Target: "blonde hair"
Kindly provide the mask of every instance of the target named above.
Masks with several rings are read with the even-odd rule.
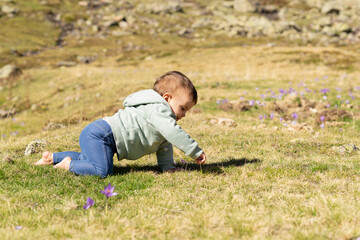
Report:
[[[176,91],[181,90],[185,90],[188,94],[190,98],[192,98],[193,101],[196,105],[198,99],[197,92],[195,88],[189,78],[187,77],[182,73],[178,71],[170,71],[159,77],[154,84],[153,89],[155,91],[161,95],[162,96],[166,93],[175,94]]]

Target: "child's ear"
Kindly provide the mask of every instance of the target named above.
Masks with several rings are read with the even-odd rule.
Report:
[[[172,95],[169,93],[165,93],[163,96],[164,99],[168,102],[172,99]]]

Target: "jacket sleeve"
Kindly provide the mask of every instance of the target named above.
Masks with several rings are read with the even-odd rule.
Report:
[[[173,154],[173,147],[171,143],[167,142],[165,142],[157,151],[156,153],[158,164],[162,171],[164,171],[168,170],[172,168],[176,168],[174,167]]]
[[[188,156],[195,159],[201,155],[203,151],[202,149],[198,147],[198,143],[194,140],[177,124],[175,119],[171,116],[172,112],[169,111],[166,106],[161,106],[157,108],[151,112],[148,120],[159,132],[167,141],[181,150]]]

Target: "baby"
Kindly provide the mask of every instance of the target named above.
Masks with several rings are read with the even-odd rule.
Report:
[[[147,154],[156,153],[158,164],[162,171],[173,172],[182,170],[174,167],[173,154],[173,145],[195,160],[198,164],[204,164],[206,160],[206,156],[204,152],[198,145],[176,122],[186,116],[186,114],[197,102],[197,92],[191,81],[183,74],[177,71],[171,71],[163,75],[156,80],[152,91],[151,89],[140,91],[132,94],[125,99],[124,104],[125,109],[120,109],[115,115],[94,121],[85,127],[82,131],[79,138],[81,153],[72,151],[53,153],[46,151],[43,154],[41,159],[34,164],[37,165],[54,165],[54,168],[58,168],[65,169],[79,175],[96,175],[101,177],[105,177],[113,172],[113,157],[116,152],[119,160],[124,159],[135,160]]]

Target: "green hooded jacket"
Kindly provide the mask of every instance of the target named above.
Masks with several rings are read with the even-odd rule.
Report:
[[[111,127],[115,141],[119,159],[124,159],[135,160],[147,154],[156,153],[159,167],[164,171],[174,168],[173,153],[173,145],[180,149],[187,155],[195,159],[203,153],[202,149],[198,147],[197,142],[190,137],[176,122],[176,117],[170,106],[163,97],[153,90],[150,89],[137,92],[132,94],[125,99],[124,104],[125,109],[120,109],[114,116],[105,118]]]

